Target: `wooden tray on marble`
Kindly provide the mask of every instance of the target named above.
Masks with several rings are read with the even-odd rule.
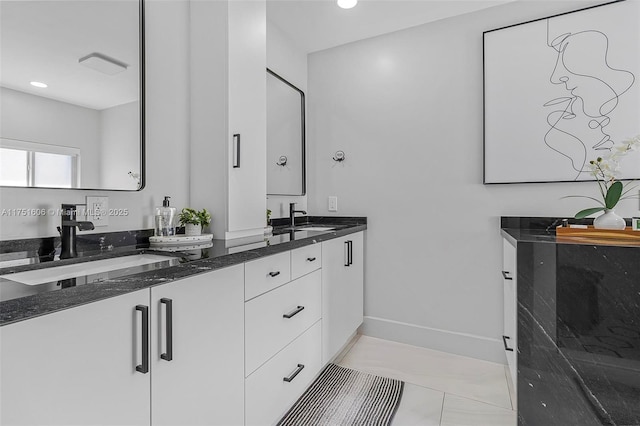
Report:
[[[575,241],[612,244],[617,242],[624,243],[636,243],[640,245],[640,231],[634,231],[631,227],[627,226],[624,230],[615,230],[595,229],[591,224],[587,228],[557,227],[556,230],[556,235],[557,239],[563,239]]]

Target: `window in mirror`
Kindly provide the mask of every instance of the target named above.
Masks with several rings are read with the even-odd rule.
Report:
[[[304,195],[306,190],[305,173],[305,93],[271,70],[267,68],[267,195]]]
[[[0,172],[0,184],[10,186],[65,188],[80,188],[80,151],[73,148],[2,139],[0,143],[0,164],[2,168]]]
[[[143,124],[144,102],[143,79],[144,73],[143,0],[50,0],[12,1],[2,0],[0,4],[0,36],[2,43],[0,54],[0,138],[51,146],[65,145],[82,153],[83,168],[79,168],[79,154],[27,148],[29,155],[5,152],[3,161],[13,155],[28,156],[30,169],[25,179],[24,170],[11,171],[3,169],[0,184],[6,186],[124,190],[140,190],[145,181],[131,176],[144,177],[144,139]],[[22,160],[17,167],[25,167]],[[44,83],[36,86],[32,82]]]

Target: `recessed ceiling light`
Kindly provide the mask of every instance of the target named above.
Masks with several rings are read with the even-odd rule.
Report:
[[[40,88],[47,88],[48,86],[47,84],[40,82],[36,81],[32,81],[29,83],[33,86]]]
[[[348,9],[352,8],[357,5],[358,0],[337,0],[337,2],[338,6],[344,9]]]

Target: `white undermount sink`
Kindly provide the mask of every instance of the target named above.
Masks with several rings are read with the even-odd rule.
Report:
[[[304,231],[317,231],[315,232],[330,231],[335,229],[332,227],[311,226],[310,226],[308,227],[302,227],[295,230]]]
[[[171,257],[149,254],[134,255],[105,259],[52,267],[4,275],[0,276],[2,278],[28,285],[35,285],[82,276],[96,274],[146,265],[167,261],[171,261]]]

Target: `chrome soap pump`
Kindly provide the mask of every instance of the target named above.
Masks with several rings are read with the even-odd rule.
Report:
[[[176,208],[170,207],[169,200],[170,196],[165,196],[164,198],[162,207],[156,207],[155,216],[155,230],[154,232],[155,236],[171,236],[175,235],[175,230]]]

